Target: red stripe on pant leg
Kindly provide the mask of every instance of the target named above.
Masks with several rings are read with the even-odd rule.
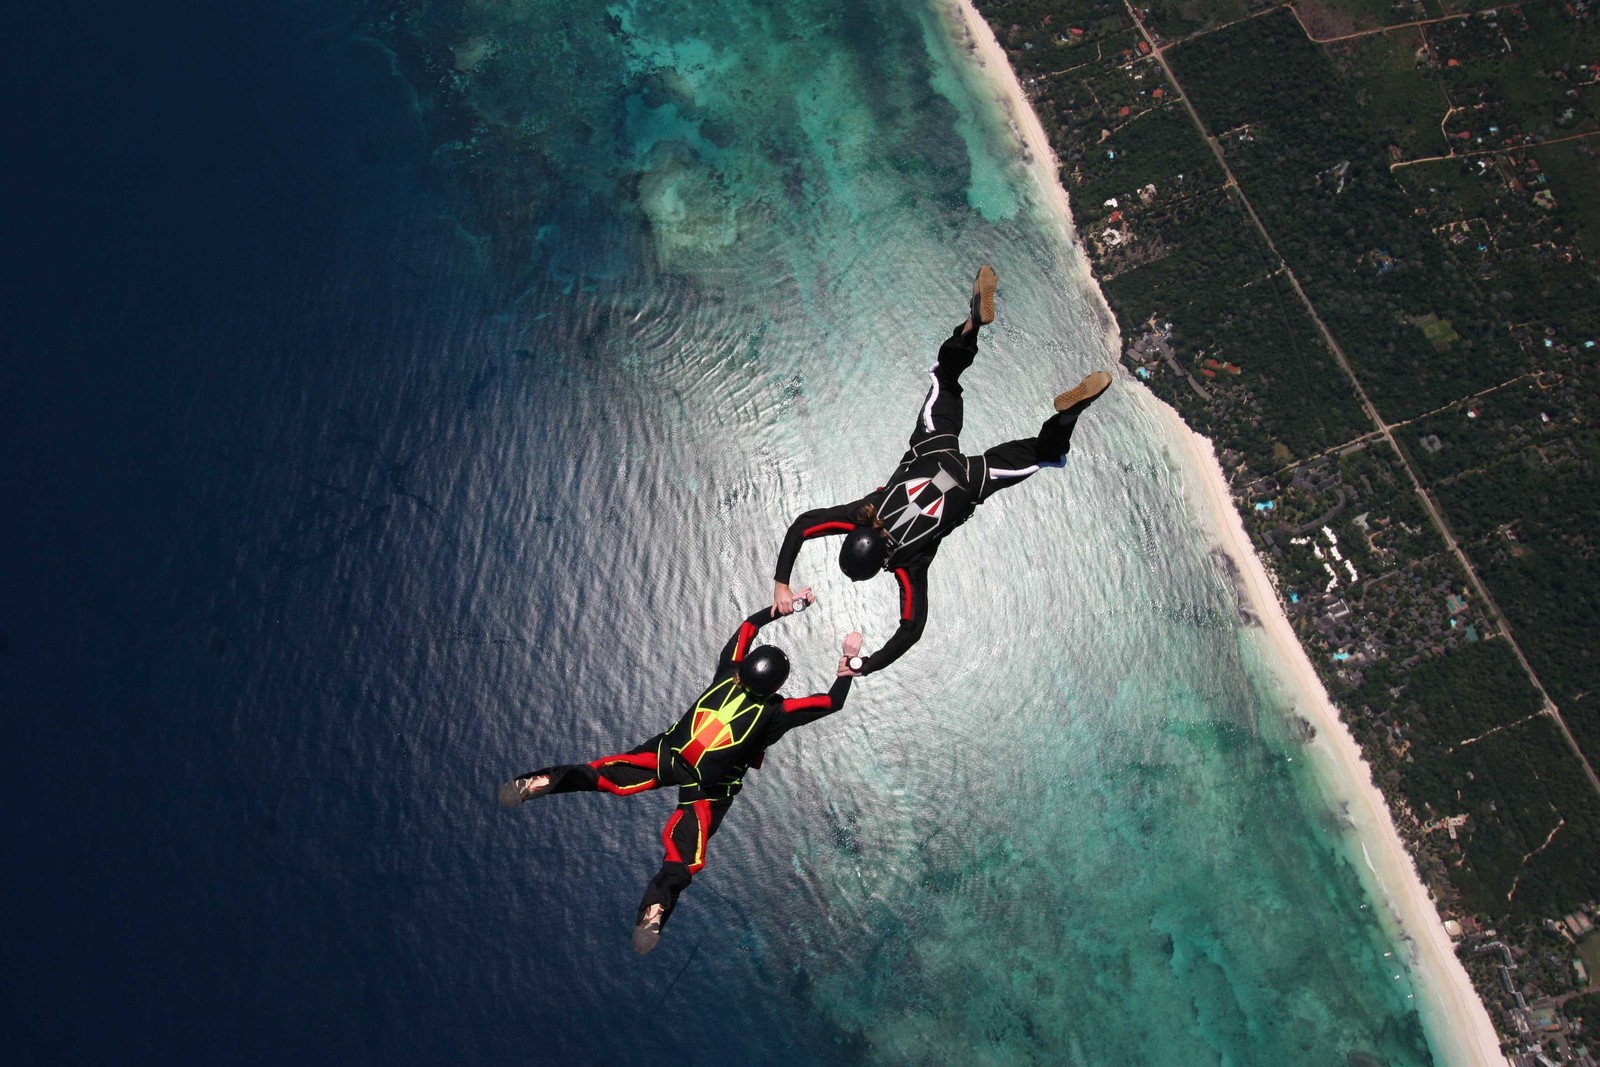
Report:
[[[644,752],[642,753],[626,753],[603,757],[591,762],[590,766],[598,770],[607,765],[619,763],[642,768],[646,768],[654,771],[657,767],[658,758],[655,752]]]
[[[627,795],[655,787],[659,783],[656,774],[659,766],[656,753],[627,753],[605,757],[591,762],[590,766],[599,773],[598,785],[601,790],[616,795]],[[649,770],[653,775],[649,780],[632,785],[620,785],[609,780],[605,775],[606,767],[618,764]]]
[[[598,788],[602,791],[615,795],[625,796],[655,788],[658,784],[656,780],[652,779],[632,785],[619,785],[606,778],[602,772],[598,782]]]
[[[902,592],[902,620],[911,620],[913,613],[913,591],[907,572],[902,568],[896,568],[894,573],[901,586]]]
[[[693,802],[692,806],[697,824],[697,832],[696,853],[694,861],[687,866],[691,874],[698,873],[704,866],[706,861],[705,854],[709,835],[710,815],[710,801],[704,799]]]
[[[682,858],[673,840],[673,833],[683,814],[683,810],[679,808],[674,812],[665,825],[662,835],[666,862],[683,863]]]

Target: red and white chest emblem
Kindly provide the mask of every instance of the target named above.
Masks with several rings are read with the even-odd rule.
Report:
[[[881,513],[884,526],[897,545],[904,547],[928,536],[936,531],[948,509],[948,492],[959,484],[949,472],[942,469],[930,477],[914,478],[898,484],[889,493]]]

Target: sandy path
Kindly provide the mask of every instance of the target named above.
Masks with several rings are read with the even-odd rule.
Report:
[[[1317,738],[1307,748],[1331,801],[1344,804],[1367,863],[1368,883],[1385,904],[1391,921],[1412,955],[1411,965],[1424,1020],[1433,1048],[1446,1064],[1503,1066],[1506,1062],[1490,1019],[1444,931],[1440,918],[1398,833],[1386,803],[1350,731],[1345,727],[1282,609],[1273,586],[1244,529],[1211,442],[1188,428],[1171,406],[1156,405],[1170,423],[1168,436],[1189,472],[1189,488],[1206,515],[1208,527],[1237,566],[1247,600],[1262,623],[1262,638],[1269,644],[1269,657],[1300,712],[1317,730]],[[1050,142],[996,38],[969,0],[954,0],[977,56],[1034,160],[1031,170],[1065,234],[1073,234],[1070,210]],[[1116,352],[1121,340],[1113,332],[1109,345]]]

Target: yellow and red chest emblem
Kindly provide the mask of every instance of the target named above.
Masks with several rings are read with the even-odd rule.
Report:
[[[692,712],[690,738],[677,752],[685,762],[696,769],[706,753],[728,749],[743,742],[755,725],[764,702],[753,699],[730,678],[714,686],[701,696]]]

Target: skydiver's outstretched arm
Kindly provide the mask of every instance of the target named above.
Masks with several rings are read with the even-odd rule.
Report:
[[[905,566],[894,570],[900,602],[900,623],[894,634],[872,655],[864,657],[864,665],[858,673],[863,675],[872,673],[888,666],[912,647],[922,636],[928,614],[927,569],[933,557],[930,553]]]
[[[737,666],[749,650],[757,633],[772,618],[764,607],[744,620],[722,649],[717,664],[717,674],[721,674]]]
[[[855,672],[848,670],[848,660],[859,652],[862,636],[853,632],[845,636],[836,679],[828,692],[797,698],[786,698],[782,704],[783,715],[774,721],[765,744],[774,742],[790,729],[816,721],[842,708],[847,699]]]
[[[723,648],[716,668],[719,675],[737,666],[752,646],[754,638],[761,628],[772,621],[774,617],[768,607],[759,609],[745,620]],[[793,593],[793,599],[814,603],[816,598],[808,587]]]
[[[811,538],[846,534],[857,525],[855,520],[867,500],[863,499],[851,503],[816,509],[801,514],[790,526],[785,536],[775,569],[775,591],[773,607],[768,611],[770,616],[790,614],[794,594],[789,585],[792,569],[802,545]]]

